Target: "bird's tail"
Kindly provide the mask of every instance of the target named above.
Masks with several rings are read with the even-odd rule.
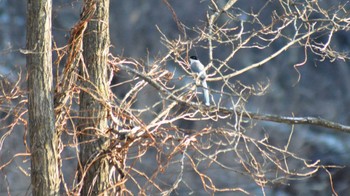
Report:
[[[202,80],[203,92],[205,101],[205,105],[208,106],[210,106],[210,101],[209,92],[206,80]]]

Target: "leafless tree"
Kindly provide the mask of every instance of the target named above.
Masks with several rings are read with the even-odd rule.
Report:
[[[80,71],[80,79],[82,82],[80,97],[80,115],[81,119],[78,126],[79,144],[80,142],[78,169],[80,173],[80,181],[82,185],[81,195],[96,195],[102,192],[109,195],[114,192],[110,185],[115,185],[115,181],[111,178],[110,174],[112,165],[110,165],[108,156],[103,155],[110,145],[110,140],[105,137],[108,131],[107,117],[108,111],[107,103],[108,103],[109,92],[108,77],[107,73],[108,67],[108,56],[110,44],[109,37],[109,0],[97,1],[95,5],[86,0],[85,5],[95,6],[96,7],[94,15],[88,23],[84,37],[83,50],[84,62]]]
[[[28,77],[28,128],[30,140],[31,164],[31,178],[33,191],[33,195],[58,195],[60,182],[58,173],[58,138],[55,131],[54,120],[53,90],[52,61],[51,32],[51,20],[52,0],[45,0],[43,1],[29,1],[27,13],[28,22],[27,29],[27,50],[29,51],[27,55]]]
[[[335,131],[350,132],[349,126],[316,117],[305,117],[285,116],[251,112],[246,109],[246,105],[252,96],[263,96],[270,84],[264,81],[244,82],[237,79],[240,75],[246,74],[263,66],[272,66],[276,58],[296,47],[303,49],[304,55],[290,57],[299,62],[293,64],[296,71],[308,61],[308,55],[312,54],[321,61],[348,60],[348,53],[337,51],[332,41],[335,33],[339,31],[349,31],[348,2],[339,1],[336,5],[329,6],[326,1],[300,1],[276,0],[260,2],[252,8],[239,7],[237,0],[221,1],[209,1],[206,21],[194,27],[188,27],[179,19],[176,12],[167,0],[163,0],[176,22],[179,33],[178,39],[169,39],[159,27],[162,42],[167,49],[164,55],[157,57],[151,63],[109,54],[108,15],[108,1],[89,1],[85,0],[80,19],[72,29],[69,42],[65,48],[54,48],[58,55],[56,65],[64,64],[62,73],[58,76],[55,94],[56,129],[59,137],[64,135],[70,139],[60,139],[60,153],[71,146],[75,149],[78,166],[72,185],[64,181],[64,172],[59,171],[65,194],[111,194],[132,195],[202,193],[237,192],[249,195],[257,190],[266,195],[266,187],[278,184],[284,184],[291,180],[302,180],[324,170],[329,176],[329,186],[332,194],[337,195],[329,168],[336,166],[322,165],[319,160],[310,162],[290,149],[294,132],[294,124],[306,124],[325,127]],[[196,85],[196,75],[192,74],[189,68],[188,56],[200,51],[208,57],[201,62],[206,65],[208,88],[212,105],[206,106],[202,101],[202,96]],[[255,125],[256,120],[269,121],[293,125],[282,146],[271,143],[268,135],[258,134]],[[20,81],[14,84],[1,83],[4,87],[0,99],[9,103],[23,93],[18,85]],[[3,110],[6,114],[1,120],[10,120],[9,116],[15,116],[14,121],[27,122],[22,113],[26,110],[23,104],[17,104],[17,108]],[[256,53],[257,62],[245,61],[246,65],[238,65],[233,62],[245,52]],[[11,123],[0,128],[7,131],[0,141],[4,141],[16,123]],[[13,159],[1,166],[0,170],[6,167]],[[125,94],[120,93],[122,89],[128,89]],[[15,85],[17,90],[11,90],[11,85]],[[74,108],[80,104],[79,112]]]

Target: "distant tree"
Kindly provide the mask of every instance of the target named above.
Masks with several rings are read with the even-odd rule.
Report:
[[[55,123],[53,97],[52,54],[51,35],[51,20],[52,0],[45,0],[41,1],[28,1],[27,12],[27,51],[28,87],[28,128],[30,140],[31,164],[32,195],[59,195],[59,186],[60,182],[58,166],[58,139],[55,130]]]

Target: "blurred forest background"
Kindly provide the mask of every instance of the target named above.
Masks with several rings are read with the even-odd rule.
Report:
[[[291,49],[264,65],[238,76],[237,79],[249,85],[257,82],[270,83],[269,87],[263,96],[251,97],[246,106],[247,110],[255,112],[289,116],[307,116],[320,117],[347,125],[350,121],[350,74],[349,63],[341,60],[320,62],[320,58],[309,53],[307,64],[296,68],[300,73],[300,81],[298,72],[293,66],[303,61],[304,49],[296,47]],[[110,33],[112,46],[110,50],[112,54],[149,62],[168,51],[160,40],[161,35],[156,26],[170,39],[178,37],[179,31],[168,7],[160,0],[127,0],[121,1],[111,0],[110,13]],[[330,170],[333,177],[334,188],[341,196],[350,192],[350,134],[315,126],[301,125],[294,126],[263,121],[256,121],[255,132],[261,135],[269,135],[269,143],[278,146],[284,146],[293,127],[294,131],[290,151],[310,161],[320,160],[322,164],[341,166]],[[19,50],[25,48],[26,0],[0,0],[0,77],[6,76],[13,81],[17,80],[17,73],[25,69],[25,57]],[[332,195],[329,177],[326,172],[319,172],[314,176],[299,180],[293,180],[274,186],[267,187],[267,195]],[[68,42],[70,29],[78,21],[81,8],[81,2],[77,0],[53,0],[53,38],[59,48],[63,46]],[[0,171],[0,195],[7,195],[6,187],[10,186],[12,195],[24,195],[30,188],[30,178],[26,172],[30,162],[19,158]],[[188,27],[205,26],[208,1],[190,0],[175,0],[170,2],[180,21]],[[16,153],[25,152],[23,141],[24,127],[18,127],[4,142],[0,141],[0,166],[9,161]],[[239,51],[230,63],[236,70],[258,61],[268,53],[281,47],[275,43],[267,49]],[[350,37],[349,32],[336,32],[332,41],[332,46],[343,52],[349,51]],[[266,1],[244,0],[238,1],[235,6],[245,10],[257,9],[264,5]],[[199,57],[204,64],[208,64],[208,54],[205,48],[194,48],[193,53]],[[325,0],[321,2],[330,8],[334,1],[330,0]],[[226,51],[215,52],[215,57],[219,59],[221,55],[226,55]],[[153,96],[145,96],[142,100],[146,103]],[[64,172],[70,172],[69,166],[65,165]],[[232,180],[221,176],[223,182]],[[256,191],[257,196],[261,194],[258,187]],[[275,9],[271,4],[267,9]],[[5,133],[0,129],[0,137]],[[246,187],[256,187],[254,183]],[[173,62],[169,62],[170,70]],[[77,166],[72,164],[72,169]],[[246,20],[242,14],[242,20]]]

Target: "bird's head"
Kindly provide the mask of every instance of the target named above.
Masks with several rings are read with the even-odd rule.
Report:
[[[190,56],[190,60],[198,60],[197,56]]]
[[[194,61],[198,61],[198,60],[197,56],[190,56],[189,59],[191,65],[193,62]]]

